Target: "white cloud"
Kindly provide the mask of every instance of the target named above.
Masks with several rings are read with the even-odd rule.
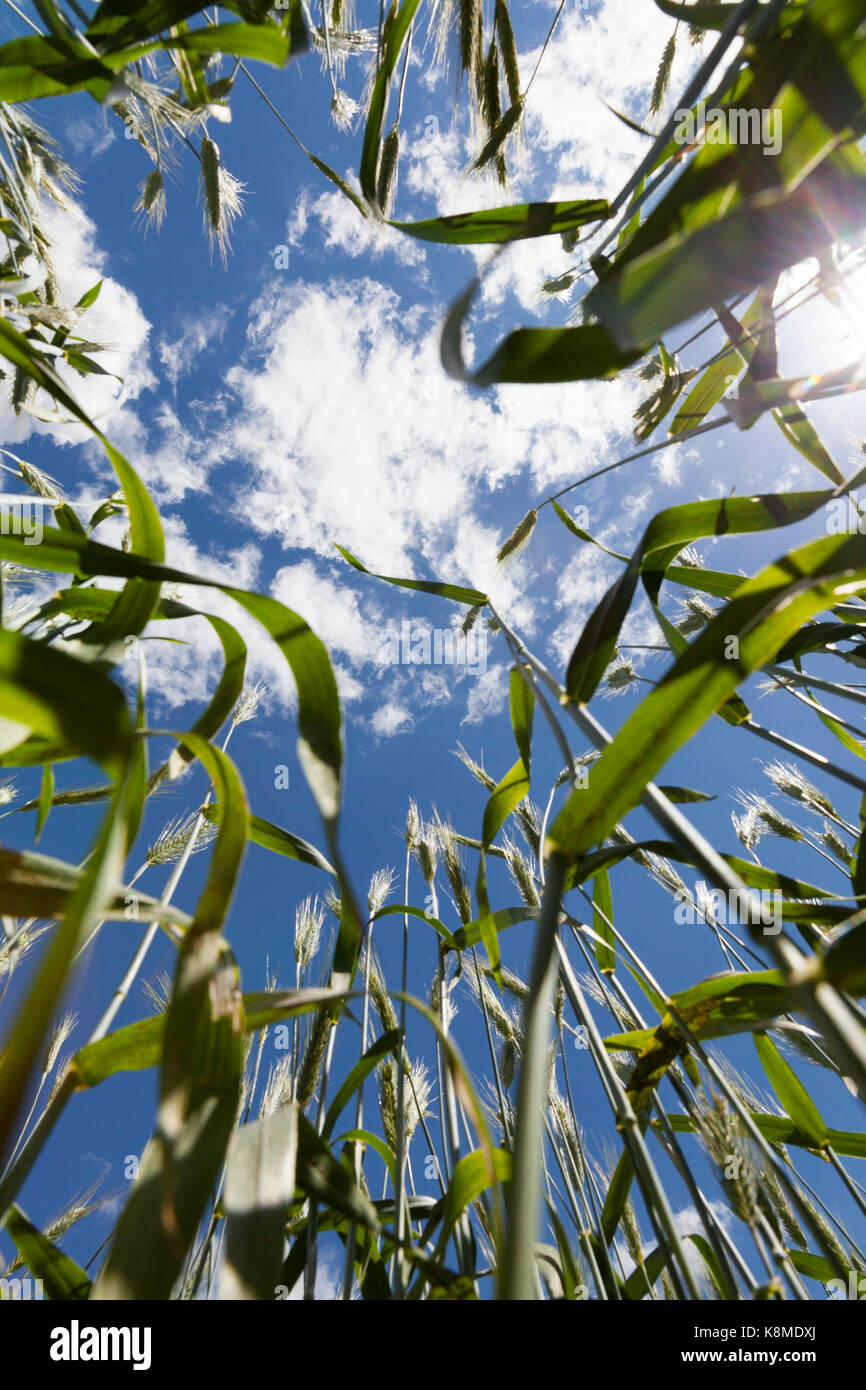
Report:
[[[344,654],[354,662],[368,662],[376,659],[380,634],[376,620],[379,611],[370,603],[365,614],[360,613],[357,596],[344,583],[316,569],[311,561],[306,560],[280,569],[275,576],[271,588],[272,595],[289,606],[297,607],[333,652]]]
[[[634,0],[608,0],[591,8],[565,8],[531,83],[525,109],[522,143],[513,143],[509,156],[513,185],[503,190],[489,171],[467,177],[467,169],[479,146],[465,121],[444,130],[436,117],[427,117],[409,126],[401,155],[402,189],[426,205],[421,215],[445,215],[514,202],[615,196],[649,146],[649,141],[612,114],[611,107],[652,129],[660,129],[661,119],[648,117],[650,93],[656,65],[673,30],[672,21],[652,5],[635,6]],[[482,295],[489,308],[500,304],[511,291],[525,311],[543,315],[557,306],[541,293],[542,283],[578,266],[583,258],[564,252],[556,236],[513,244],[485,278]],[[668,106],[672,105],[702,55],[681,31],[672,73]],[[541,56],[541,44],[518,55],[522,79],[528,82]],[[488,260],[489,247],[465,248],[476,261]]]
[[[594,547],[582,544],[579,552],[560,572],[556,587],[556,607],[564,614],[564,621],[557,628],[553,638],[554,648],[563,664],[567,660],[586,621],[610,585],[621,571],[621,565]]]
[[[267,289],[251,308],[247,358],[227,373],[226,382],[239,398],[215,447],[215,461],[235,451],[251,464],[250,486],[235,501],[258,532],[330,558],[336,540],[378,569],[405,577],[413,574],[412,553],[424,556],[433,567],[445,560],[461,570],[436,576],[458,582],[480,571],[489,582],[497,538],[476,519],[479,507],[500,485],[529,466],[538,487],[586,473],[621,434],[639,392],[632,381],[524,388],[512,386],[479,395],[446,378],[439,359],[440,310],[403,304],[394,291],[367,279]],[[454,543],[462,528],[468,544]]]
[[[589,11],[566,7],[533,82],[526,107],[526,137],[534,168],[544,170],[545,181],[550,183],[549,162],[554,163],[556,196],[608,196],[618,191],[649,146],[649,141],[629,128],[608,109],[608,105],[641,122],[647,118],[652,81],[658,61],[673,30],[672,22],[654,6],[636,6],[632,0],[610,0]],[[676,95],[700,56],[681,31],[671,82],[671,94]],[[521,71],[531,73],[540,54],[540,47],[520,55]]]
[[[159,356],[171,384],[176,387],[178,380],[194,368],[196,358],[223,339],[232,312],[222,305],[218,310],[207,311],[198,318],[186,323],[180,336],[174,340],[162,339],[159,345]]]
[[[696,1208],[691,1205],[674,1213],[674,1227],[683,1239],[693,1234],[705,1236],[705,1229]],[[684,1252],[689,1265],[697,1281],[709,1291],[711,1284],[710,1276],[702,1256],[693,1242],[684,1239]],[[731,1230],[732,1220],[731,1210],[724,1201],[704,1199],[706,1207],[718,1224],[727,1231]],[[637,1267],[630,1253],[621,1242],[617,1241],[616,1246],[618,1255],[622,1263],[623,1274],[627,1277]],[[656,1240],[644,1241],[641,1248],[645,1257],[656,1247]]]
[[[303,247],[308,255],[312,247],[329,254],[337,250],[354,259],[370,255],[379,259],[387,253],[393,254],[399,263],[408,266],[422,266],[425,260],[425,251],[421,244],[371,217],[365,219],[343,193],[337,190],[323,193],[314,200],[306,189],[300,195],[287,227],[288,247]],[[308,235],[314,231],[314,237],[305,245]],[[311,229],[311,220],[317,224],[317,230]]]
[[[63,129],[63,143],[64,153],[77,157],[85,157],[89,160],[97,158],[105,152],[117,139],[120,122],[117,116],[105,108],[100,108],[98,112],[87,116],[82,115],[65,121]]]
[[[456,685],[467,698],[466,721],[476,723],[502,707],[505,687],[504,667],[469,680],[465,670],[387,670],[376,664],[384,620],[393,621],[401,593],[358,578],[333,557],[337,540],[375,570],[400,576],[422,575],[471,584],[490,594],[501,613],[529,634],[557,612],[567,616],[555,639],[562,657],[618,567],[587,545],[557,574],[538,548],[518,565],[498,571],[495,553],[518,514],[495,526],[488,516],[505,485],[521,477],[529,484],[525,506],[594,470],[630,446],[631,411],[648,390],[630,374],[614,381],[473,391],[446,378],[438,355],[443,307],[361,277],[302,283],[283,272],[249,306],[246,349],[204,400],[162,405],[146,421],[128,406],[112,417],[111,435],[136,463],[161,504],[183,502],[191,491],[226,499],[246,533],[280,545],[293,558],[268,580],[255,544],[215,558],[199,554],[176,518],[168,523],[171,559],[181,567],[222,573],[233,582],[266,588],[305,616],[332,652],[342,696],[356,700],[374,685],[378,705],[370,725],[383,737],[410,726],[414,709],[452,699]],[[528,185],[528,166],[518,164],[514,188],[505,193],[488,177],[466,180],[462,174],[472,150],[467,129],[434,129],[424,116],[407,130],[401,169],[402,193],[426,215],[515,200],[612,192],[643,149],[642,140],[606,111],[600,98],[635,112],[648,95],[636,86],[649,47],[663,48],[672,24],[650,6],[636,14],[628,0],[610,0],[592,11],[565,11],[529,94],[526,133],[544,187]],[[425,287],[426,248],[360,215],[337,190],[299,196],[285,231],[293,256],[340,253],[354,260],[392,254]],[[486,279],[479,309],[485,338],[491,338],[491,317],[502,309],[502,334],[510,327],[509,294],[528,312],[545,312],[536,295],[541,281],[575,263],[555,237],[511,248]],[[652,471],[667,485],[678,481],[678,457],[673,449],[651,463],[624,500],[619,474],[593,491],[592,531],[624,550],[653,500]],[[186,625],[191,648],[152,646],[154,696],[165,701],[199,699],[212,686],[220,661],[219,647],[200,623]],[[116,342],[118,369],[139,377],[132,394],[154,383],[147,362],[148,325],[132,294],[108,279],[99,303],[106,333]],[[157,345],[164,376],[175,388],[194,360],[222,340],[227,313],[211,308]],[[294,699],[285,664],[268,639],[228,601],[204,591],[186,594],[189,602],[229,614],[250,642],[250,661],[282,699]],[[82,216],[63,230],[61,268],[74,294],[88,287],[106,265],[91,224]],[[697,56],[684,42],[673,86]],[[525,53],[521,71],[531,73],[537,53]],[[90,377],[87,391],[106,390]]]
[[[414,721],[411,713],[402,706],[389,702],[376,710],[371,720],[371,726],[374,733],[381,737],[391,737],[399,733],[406,732],[412,728]]]
[[[467,700],[466,713],[462,721],[465,724],[477,724],[492,716],[500,714],[507,700],[507,670],[503,665],[490,668],[473,683]]]

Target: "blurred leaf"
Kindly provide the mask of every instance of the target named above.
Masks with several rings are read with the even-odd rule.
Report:
[[[222,1205],[225,1216],[225,1254],[220,1273],[219,1295],[221,1299],[273,1301],[283,1262],[286,1218],[294,1196],[297,1141],[297,1108],[294,1104],[284,1106],[271,1115],[236,1130],[229,1145]]]
[[[34,1277],[42,1283],[44,1294],[49,1300],[78,1301],[87,1300],[92,1283],[87,1275],[70,1257],[66,1255],[36,1227],[32,1224],[18,1207],[13,1206],[6,1217],[5,1229],[28,1268]]]
[[[198,1229],[210,1193],[218,1175],[235,1122],[242,1078],[244,1013],[237,968],[219,933],[227,913],[246,841],[246,807],[242,785],[229,758],[203,740],[187,735],[211,778],[223,815],[194,919],[179,948],[175,982],[166,1017],[162,1051],[157,1128],[142,1157],[138,1177],[117,1226],[109,1255],[94,1287],[94,1298],[168,1298]]]
[[[54,776],[53,767],[50,762],[46,762],[43,768],[43,772],[36,823],[34,834],[34,840],[38,843],[40,837],[52,805],[54,792]]]
[[[617,346],[607,329],[602,324],[587,324],[566,328],[520,328],[509,335],[481,367],[471,371],[465,365],[462,343],[463,324],[480,282],[475,281],[452,306],[442,331],[441,354],[443,364],[450,377],[481,387],[510,382],[548,383],[612,377],[643,356],[643,350],[622,352]]]

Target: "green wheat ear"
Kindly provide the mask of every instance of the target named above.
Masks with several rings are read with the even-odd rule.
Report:
[[[501,567],[524,551],[530,540],[538,519],[538,513],[537,509],[531,509],[521,520],[500,548],[496,556],[497,565]]]
[[[389,217],[396,196],[400,138],[398,126],[394,123],[383,144],[377,183],[377,201],[383,217]]]
[[[243,210],[242,196],[245,186],[224,168],[218,146],[206,135],[202,140],[200,152],[200,188],[203,205],[203,218],[211,255],[216,248],[225,265],[230,247],[230,237],[233,226]]]
[[[167,211],[167,201],[164,177],[161,169],[157,167],[149,172],[141,184],[138,198],[133,209],[143,223],[146,230],[159,231],[163,224]]]
[[[662,106],[669,87],[676,50],[676,37],[674,33],[668,41],[665,48],[657,71],[650,103],[650,110],[652,114],[658,114]]]

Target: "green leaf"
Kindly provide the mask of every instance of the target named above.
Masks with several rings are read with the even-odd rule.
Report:
[[[636,1030],[606,1037],[605,1047],[614,1051],[626,1050],[638,1053],[638,1059],[626,1087],[637,1106],[644,1107],[673,1060],[687,1052],[688,1041],[677,1020],[681,1019],[696,1038],[705,1040],[763,1028],[792,1007],[793,995],[777,971],[721,974],[671,996],[671,1007],[656,1028]]]
[[[501,1148],[486,1152],[480,1149],[462,1157],[455,1166],[445,1195],[431,1219],[428,1228],[434,1228],[438,1221],[440,1208],[442,1224],[436,1248],[437,1257],[441,1259],[444,1255],[447,1244],[462,1213],[488,1188],[496,1183],[506,1183],[512,1174],[512,1155]]]
[[[511,814],[529,793],[532,725],[534,709],[534,694],[531,687],[518,670],[513,670],[510,675],[510,710],[512,726],[520,757],[492,791],[485,807],[482,832],[482,846],[475,889],[479,910],[478,927],[497,984],[501,986],[501,970],[497,931],[488,900],[486,881],[486,852],[498,832]]]
[[[609,589],[588,620],[569,661],[565,685],[571,697],[585,703],[591,698],[615,651],[620,632],[641,576],[652,603],[656,603],[668,563],[676,559],[682,548],[700,537],[741,534],[773,529],[799,521],[820,509],[836,494],[828,491],[718,498],[667,508],[651,519],[623,575]],[[862,469],[849,487],[863,475]]]
[[[50,1300],[80,1301],[88,1299],[91,1283],[87,1275],[70,1257],[66,1255],[36,1227],[32,1224],[18,1207],[13,1206],[6,1217],[5,1229],[34,1277],[42,1283],[44,1295]]]
[[[99,296],[104,282],[101,278],[100,280],[81,296],[77,303],[76,307],[86,309],[92,306],[96,301]]]
[[[234,627],[223,619],[215,615],[202,614],[216,633],[223,651],[224,663],[218,684],[207,705],[192,726],[191,732],[203,739],[210,740],[216,735],[234,708],[243,690],[247,655],[246,645]],[[148,782],[148,793],[161,783],[168,774],[173,762],[191,763],[195,756],[191,749],[181,741],[169,759],[153,772]],[[195,615],[196,610],[189,609],[189,616]]]
[[[760,1061],[778,1099],[789,1117],[800,1131],[811,1141],[811,1147],[822,1149],[829,1143],[829,1132],[816,1106],[789,1064],[779,1052],[773,1040],[765,1033],[756,1033],[754,1037],[755,1045]]]
[[[44,1046],[45,1034],[63,993],[69,971],[78,949],[96,927],[120,877],[125,843],[124,782],[118,782],[82,876],[69,901],[63,922],[52,934],[37,974],[21,1004],[0,1053],[3,1057],[3,1066],[0,1070],[0,1156],[8,1142],[34,1065]],[[16,1194],[8,1183],[0,1200],[0,1228],[6,1211]]]
[[[831,167],[822,167],[791,192],[764,191],[709,225],[675,235],[637,259],[606,275],[584,300],[587,312],[598,316],[621,352],[638,350],[699,311],[746,292],[840,238],[853,237],[866,223],[866,178],[846,177]]]
[[[730,378],[738,376],[744,365],[749,366],[758,345],[754,332],[766,319],[771,312],[775,283],[771,286],[765,286],[760,289],[742,319],[739,332],[729,340],[729,349],[707,368],[684,401],[670,427],[669,434],[674,435],[698,427],[711,409],[723,398],[732,383]]]
[[[637,1266],[627,1279],[622,1290],[622,1297],[627,1301],[639,1301],[650,1296],[649,1292],[650,1288],[660,1276],[670,1257],[669,1251],[657,1247],[647,1254],[641,1265]]]
[[[298,1189],[327,1208],[332,1208],[342,1215],[375,1232],[380,1230],[381,1224],[375,1208],[367,1197],[357,1186],[349,1169],[335,1159],[325,1142],[304,1115],[298,1115],[298,1146],[296,1180]]]
[[[382,1160],[393,1183],[396,1169],[396,1157],[392,1148],[379,1136],[365,1129],[351,1129],[338,1136],[334,1141],[335,1145],[347,1143],[351,1141],[357,1141],[372,1148]]]
[[[744,584],[720,616],[712,620],[641,704],[594,764],[590,786],[572,794],[549,831],[548,848],[564,855],[569,863],[603,840],[614,824],[638,803],[648,783],[678,748],[682,747],[750,672],[764,665],[807,618],[831,605],[839,589],[851,594],[866,587],[866,562],[860,537],[822,539],[794,551]],[[729,660],[725,654],[731,635],[738,640],[738,656]]]
[[[688,24],[711,30],[724,30],[742,7],[736,3],[722,3],[718,0],[697,0],[679,4],[677,0],[655,0],[656,7],[669,17]],[[781,28],[788,28],[801,17],[803,10],[802,3],[791,3],[782,9],[775,22]]]
[[[607,870],[603,869],[596,875],[593,892],[593,929],[602,940],[594,943],[594,950],[599,970],[603,973],[612,973],[616,968],[615,945],[615,937],[607,921],[613,921],[613,900]]]
[[[365,127],[359,177],[363,194],[371,205],[376,207],[376,187],[380,154],[390,83],[402,48],[409,33],[421,0],[404,0],[398,11],[394,0],[383,27],[382,51],[369,103]]]
[[[718,102],[719,107],[741,111],[770,110],[785,135],[778,153],[770,158],[748,146],[705,142],[584,302],[588,312],[598,315],[622,348],[654,340],[666,328],[769,279],[779,271],[856,232],[866,216],[866,161],[849,136],[862,120],[866,101],[866,55],[862,44],[860,0],[814,0],[783,44],[764,40]]]
[[[686,1238],[692,1242],[699,1251],[712,1279],[720,1298],[728,1300],[735,1298],[735,1293],[731,1288],[713,1249],[708,1240],[699,1233],[688,1234]]]
[[[210,1193],[223,1162],[237,1112],[243,1068],[243,1007],[236,964],[219,934],[228,911],[246,841],[246,806],[241,782],[229,758],[203,740],[187,735],[213,782],[223,815],[195,916],[179,948],[175,982],[165,1022],[162,1053],[157,1128],[142,1157],[138,1178],[116,1229],[108,1259],[94,1287],[94,1298],[168,1298],[198,1229]]]
[[[160,1064],[165,1030],[165,1015],[158,1015],[123,1027],[92,1043],[87,1044],[74,1055],[69,1064],[72,1089],[89,1089],[118,1073],[148,1069]],[[345,998],[346,994],[329,989],[309,989],[250,993],[243,996],[246,1031],[252,1031]]]
[[[607,1189],[601,1215],[601,1227],[605,1242],[609,1245],[613,1238],[624,1213],[634,1175],[634,1167],[628,1150],[624,1149],[620,1154]],[[640,1114],[638,1120],[641,1130],[645,1130],[648,1120],[646,1114]]]
[[[839,1269],[826,1258],[810,1252],[797,1249],[788,1249],[787,1253],[796,1270],[807,1277],[826,1283],[839,1278]],[[860,1271],[846,1266],[846,1274],[855,1274],[855,1287],[859,1287]]]
[[[29,35],[0,46],[0,100],[7,102],[23,102],[46,96],[63,95],[85,88],[98,102],[105,99],[114,78],[112,70],[83,45],[43,35]]]
[[[120,1072],[142,1070],[158,1065],[161,1059],[165,1024],[164,1015],[145,1019],[117,1030],[97,1041],[86,1045],[75,1054],[69,1064],[74,1089],[87,1089]]]
[[[157,1129],[143,1153],[136,1182],[115,1230],[108,1258],[94,1285],[93,1299],[168,1299],[195,1236],[223,1162],[236,1117],[242,1073],[242,1011],[236,965],[213,931],[186,938],[180,953],[174,990],[165,1024]]]
[[[821,978],[827,980],[837,988],[855,995],[866,995],[866,921],[860,921],[832,941],[817,966]]]
[[[660,786],[659,789],[667,799],[676,804],[682,804],[695,803],[716,800],[715,796],[686,788],[671,786]]]
[[[579,227],[589,222],[601,221],[610,215],[609,203],[603,199],[586,199],[576,201],[549,203],[527,203],[441,217],[415,222],[390,221],[391,226],[420,240],[455,245],[500,243],[560,233]]]
[[[449,375],[458,380],[480,387],[503,383],[552,383],[613,377],[639,359],[644,351],[621,351],[603,324],[587,324],[566,328],[520,328],[509,335],[482,366],[471,372],[465,365],[462,343],[463,324],[480,282],[476,279],[452,306],[442,330],[441,355],[443,364]]]
[[[34,837],[35,843],[39,840],[53,802],[54,788],[54,777],[53,766],[49,761],[44,765]]]
[[[235,1131],[228,1149],[222,1205],[225,1216],[225,1255],[220,1275],[219,1298],[233,1300],[273,1300],[282,1267],[287,1215],[294,1196],[297,1141],[297,1107],[293,1104],[282,1107],[274,1113]]]
[[[472,606],[485,606],[488,600],[486,595],[474,589],[435,581],[421,581],[409,579],[401,579],[374,573],[365,568],[348,550],[335,543],[336,547],[347,562],[358,571],[397,586],[439,596]]]
[[[321,1132],[323,1139],[328,1140],[339,1117],[351,1098],[363,1084],[365,1080],[376,1068],[385,1056],[392,1053],[397,1057],[399,1066],[401,1035],[400,1029],[394,1029],[386,1032],[369,1047],[362,1058],[356,1063],[343,1082],[328,1109]]]
[[[66,757],[85,753],[109,771],[117,771],[131,744],[131,732],[128,712],[121,692],[100,669],[5,628],[0,631],[0,734],[3,764],[15,765],[15,751],[29,734],[34,732],[64,751]]]
[[[74,893],[81,887],[86,875],[85,871],[53,858],[33,852],[0,849],[0,913],[15,917],[61,917],[69,909]],[[188,915],[172,905],[164,905],[141,891],[114,885],[104,905],[103,914],[106,919],[124,920],[127,916],[133,893],[138,921],[158,920],[186,928],[191,920]]]
[[[509,693],[509,704],[512,727],[517,747],[528,778],[530,774],[531,764],[531,744],[535,701],[532,686],[517,669],[510,672]]]
[[[328,830],[333,830],[339,810],[342,757],[342,725],[337,685],[326,649],[302,617],[269,596],[255,594],[180,571],[135,554],[113,550],[87,538],[45,527],[40,545],[25,546],[22,537],[0,536],[0,558],[9,558],[32,567],[63,572],[112,575],[147,579],[149,583],[178,582],[216,588],[228,595],[262,624],[280,649],[291,668],[298,694],[299,759]],[[189,735],[179,735],[185,744],[190,742]],[[4,324],[0,320],[0,348]]]
[[[337,874],[333,867],[317,848],[300,837],[257,816],[249,815],[247,834],[250,842],[288,858],[294,859],[321,869],[332,876]],[[207,820],[214,824],[220,824],[220,807],[211,805],[204,809],[204,814]]]
[[[239,58],[251,58],[282,67],[292,53],[291,38],[273,25],[260,24],[228,23],[168,36],[152,47],[195,53],[218,53]]]
[[[790,1145],[810,1149],[814,1147],[811,1139],[800,1131],[794,1123],[785,1116],[750,1111],[751,1118],[765,1139],[775,1145]],[[829,1145],[838,1155],[866,1159],[866,1134],[827,1129]],[[694,1133],[694,1124],[688,1116],[669,1114],[668,1119],[675,1132]]]

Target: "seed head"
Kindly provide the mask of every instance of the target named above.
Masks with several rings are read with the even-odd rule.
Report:
[[[162,866],[175,863],[182,855],[197,825],[198,829],[190,853],[198,853],[206,849],[217,835],[217,827],[204,819],[199,825],[199,813],[195,810],[184,817],[176,817],[165,825],[156,840],[147,850],[146,861],[150,866]]]
[[[764,772],[782,794],[814,811],[826,814],[834,814],[833,803],[807,779],[795,764],[776,762],[764,765]]]
[[[201,147],[201,194],[203,205],[204,228],[207,234],[211,255],[216,247],[225,265],[230,247],[230,235],[233,225],[243,210],[242,196],[245,186],[227,171],[223,165],[218,147],[209,137],[204,136]]]
[[[324,919],[324,911],[318,897],[312,898],[308,896],[295,910],[294,949],[296,962],[302,966],[308,965],[316,955],[320,944]]]
[[[21,477],[35,494],[47,500],[59,503],[64,500],[59,485],[53,477],[23,460],[17,459],[18,466]]]
[[[268,689],[264,682],[259,679],[252,683],[245,684],[232,714],[232,721],[233,725],[247,722],[255,717],[262,702],[268,694]]]
[[[350,129],[359,109],[358,104],[345,92],[339,89],[333,93],[330,108],[330,117],[339,131],[345,132]]]
[[[735,832],[739,840],[748,851],[752,851],[759,842],[763,833],[757,812],[753,806],[745,811],[744,815],[739,816],[734,812],[730,813]]]
[[[395,884],[397,876],[394,870],[389,867],[375,872],[370,881],[367,898],[369,913],[373,916],[381,910],[391,893]]]
[[[43,1075],[47,1076],[53,1069],[61,1049],[78,1024],[78,1014],[66,1012],[61,1018],[51,1032],[42,1067]]]
[[[528,544],[538,519],[538,513],[536,509],[531,509],[523,518],[503,544],[497,554],[497,565],[501,567],[508,561],[523,552]]]
[[[165,219],[167,211],[167,201],[164,178],[161,169],[157,167],[150,171],[140,185],[139,197],[133,207],[139,222],[143,224],[145,233],[151,229],[159,231]]]
[[[769,833],[788,840],[800,841],[804,838],[796,825],[785,817],[765,798],[753,793],[744,793],[738,790],[737,799],[747,811],[753,810],[761,823]]]
[[[638,682],[639,677],[632,664],[629,660],[620,658],[614,661],[606,670],[604,677],[606,683],[602,698],[611,698],[625,692]]]

